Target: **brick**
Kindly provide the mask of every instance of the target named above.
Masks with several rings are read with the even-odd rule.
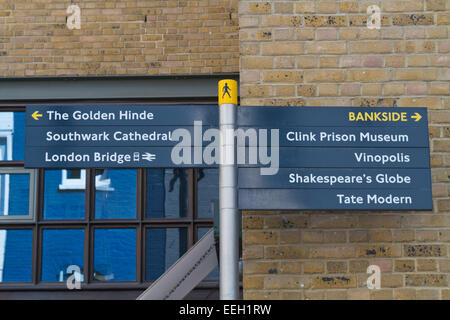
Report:
[[[359,216],[358,219],[358,226],[362,228],[397,228],[401,226],[401,216],[383,215],[376,215],[370,214],[372,215],[367,215]]]
[[[296,276],[290,275],[286,276],[280,275],[275,276],[266,276],[264,280],[264,288],[269,289],[309,289],[310,285],[308,278],[300,276]]]
[[[300,43],[289,43],[279,42],[276,42],[272,43],[264,43],[261,45],[262,55],[297,55],[302,53],[302,44]]]
[[[443,260],[439,260],[439,271],[441,272],[450,273],[450,259],[445,259]]]
[[[401,26],[410,25],[432,25],[434,22],[433,15],[431,14],[400,14],[392,17],[392,24],[395,25]]]
[[[300,241],[300,232],[297,230],[285,230],[282,232],[280,232],[280,237],[279,235],[280,240],[280,244],[292,244],[299,243]]]
[[[348,73],[348,80],[350,81],[365,82],[375,82],[388,81],[391,79],[392,75],[390,71],[388,70],[382,69],[378,70],[372,69],[368,69],[366,70],[349,70]]]
[[[370,290],[368,289],[358,288],[356,289],[348,289],[347,291],[348,299],[351,300],[369,300],[370,298]]]
[[[435,300],[439,299],[439,291],[435,289],[419,289],[421,290],[416,290],[416,300]]]
[[[389,230],[370,230],[369,232],[369,236],[370,242],[392,242],[393,238],[392,237],[392,232]]]
[[[411,288],[395,288],[393,292],[393,299],[398,300],[415,300],[416,296],[416,290]]]
[[[393,289],[381,289],[379,290],[370,290],[370,299],[373,300],[392,300],[393,298]]]
[[[263,245],[272,244],[276,244],[278,241],[278,233],[269,231],[263,231],[265,232],[257,231],[248,231],[247,233],[246,231],[244,238],[244,242],[246,245],[259,244],[265,244]]]
[[[285,2],[275,2],[274,5],[275,13],[282,13],[284,14],[293,13],[294,8],[294,4],[293,3]]]
[[[261,17],[261,24],[266,27],[298,27],[302,24],[303,20],[301,16],[278,15],[277,15],[266,15]]]
[[[442,287],[447,286],[447,275],[437,274],[409,274],[405,276],[405,282],[406,286],[423,287]]]
[[[346,17],[342,15],[331,15],[327,16],[311,15],[305,15],[304,18],[304,22],[305,26],[310,27],[341,27],[346,25]]]
[[[396,245],[392,246],[393,245],[361,245],[358,249],[358,256],[361,257],[373,258],[382,257],[397,257],[401,256],[401,247]]]
[[[396,288],[403,287],[403,277],[402,275],[392,274],[383,274],[381,277],[381,288]]]
[[[417,262],[417,271],[421,272],[432,271],[437,272],[438,270],[438,264],[436,260],[432,259],[418,259]]]
[[[328,261],[327,264],[327,273],[346,273],[348,268],[347,266],[347,262],[345,261]]]
[[[333,246],[320,246],[312,247],[310,250],[310,254],[311,258],[350,258],[355,257],[356,251],[354,246],[350,245],[335,245]]]
[[[312,262],[304,262],[303,265],[303,272],[304,274],[308,274],[323,273],[325,269],[324,266],[325,265],[321,262],[316,262],[310,261]]]
[[[446,8],[446,0],[426,0],[425,2],[426,10],[429,11],[444,11]]]
[[[309,249],[304,247],[298,246],[283,246],[273,247],[269,246],[271,247],[266,247],[264,250],[264,257],[267,259],[298,259],[307,258],[309,254],[308,250]]]
[[[303,55],[301,56],[297,56],[296,58],[296,62],[297,68],[303,69],[314,68],[316,67],[316,57],[314,56],[307,56]]]
[[[264,247],[262,246],[245,246],[243,249],[243,258],[244,260],[251,259],[259,259],[264,257]]]
[[[297,91],[298,95],[303,96],[315,96],[316,94],[316,86],[314,85],[302,85],[297,87]]]
[[[310,286],[314,289],[333,288],[355,288],[356,286],[356,280],[355,276],[351,275],[352,276],[334,276],[328,275],[326,276],[317,276],[312,278],[312,286]]]
[[[249,13],[254,14],[270,14],[271,12],[271,2],[258,2],[256,3],[249,3]]]
[[[258,229],[262,228],[263,224],[263,220],[262,217],[254,216],[243,216],[242,223],[243,229]]]
[[[405,217],[404,218],[404,225],[407,227],[438,227],[444,225],[446,222],[446,218],[445,216],[433,215],[413,215]]]
[[[339,88],[337,84],[323,84],[319,85],[319,96],[337,96],[338,94],[338,88]]]
[[[306,44],[304,49],[306,54],[342,54],[346,53],[346,46],[344,42],[332,42],[320,41],[322,42],[312,43],[308,43]]]
[[[397,272],[414,272],[415,270],[415,260],[405,260],[401,259],[403,260],[395,260],[394,263],[394,271]]]
[[[267,82],[302,82],[303,73],[300,71],[264,71],[263,74],[263,80]]]
[[[245,290],[250,289],[262,289],[264,286],[264,277],[259,276],[255,276],[249,277],[251,276],[245,276],[243,280],[243,285]]]
[[[369,264],[368,260],[351,260],[349,264],[349,272],[354,273],[366,273],[367,269],[370,264]]]
[[[243,267],[244,274],[268,274],[277,273],[278,267],[278,263],[276,262],[253,261],[252,261],[245,261]]]
[[[357,42],[351,42],[349,48],[349,52],[352,53],[368,53],[372,54],[377,53],[389,53],[393,52],[393,46],[391,41],[386,41],[382,42],[378,41],[359,41]]]
[[[302,263],[297,261],[282,261],[284,262],[280,262],[279,273],[284,274],[299,274],[301,270]]]
[[[339,12],[352,13],[358,12],[358,2],[354,1],[344,1],[338,3]]]
[[[320,228],[324,229],[329,228],[351,228],[356,225],[356,221],[354,216],[334,215],[313,215],[311,218],[311,228]]]
[[[347,298],[347,290],[327,290],[326,293],[326,299],[329,300],[346,300]]]
[[[447,250],[446,252],[446,247],[441,245],[405,245],[404,247],[404,251],[406,255],[406,256],[413,257],[439,257],[446,256]]]
[[[302,1],[300,2],[296,2],[295,5],[295,13],[301,13],[299,14],[306,13],[314,13],[315,11],[315,5],[314,1]]]

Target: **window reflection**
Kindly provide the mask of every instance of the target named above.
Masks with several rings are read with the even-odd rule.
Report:
[[[43,236],[42,261],[42,281],[52,281],[65,282],[72,273],[70,266],[77,266],[81,272],[83,272],[84,236],[84,229],[43,229]],[[81,275],[80,280],[83,280]]]
[[[197,169],[198,195],[198,207],[197,216],[200,218],[214,218],[214,215],[218,216],[219,190],[218,188],[219,184],[219,175],[217,169]]]
[[[0,229],[0,282],[30,282],[31,280],[32,246],[32,230],[10,230]]]
[[[137,170],[111,169],[106,170],[96,170],[96,180],[100,183],[96,189],[95,198],[95,215],[96,219],[136,219],[136,194],[137,174]]]
[[[30,182],[30,178],[29,174],[23,173],[15,173],[11,174],[0,174],[0,216],[6,216],[29,215],[29,202]]]
[[[187,228],[146,228],[146,260],[145,264],[146,280],[155,280],[158,278],[182,256],[187,250]]]
[[[136,229],[96,229],[94,235],[94,271],[93,276],[95,280],[104,281],[136,281]]]
[[[146,198],[146,218],[173,218],[186,217],[188,210],[188,182],[187,184],[188,176],[186,169],[177,168],[175,169],[150,169],[146,170],[147,185]]]
[[[24,153],[25,131],[25,112],[0,112],[0,161],[24,160]]]
[[[45,219],[84,219],[85,213],[85,189],[86,187],[84,181],[79,183],[77,188],[73,188],[69,188],[69,184],[63,180],[61,180],[63,170],[46,170],[45,173],[44,200],[43,215]],[[61,184],[66,187],[62,189]],[[77,183],[72,183],[72,187]]]

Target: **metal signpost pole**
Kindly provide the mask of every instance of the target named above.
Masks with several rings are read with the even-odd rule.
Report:
[[[239,218],[237,206],[238,187],[237,184],[237,165],[235,162],[235,157],[234,132],[236,124],[237,90],[237,82],[233,80],[223,80],[219,82],[219,111],[220,137],[220,157],[219,182],[220,222],[220,300],[237,300],[239,297],[239,273],[238,269],[239,253]]]

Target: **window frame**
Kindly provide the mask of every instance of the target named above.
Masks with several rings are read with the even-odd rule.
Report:
[[[38,171],[34,169],[28,169],[16,167],[4,167],[0,166],[0,174],[6,174],[10,175],[15,174],[29,174],[29,206],[27,215],[0,215],[0,228],[4,223],[26,222],[24,221],[34,222],[36,218],[36,200],[37,180],[36,176]]]

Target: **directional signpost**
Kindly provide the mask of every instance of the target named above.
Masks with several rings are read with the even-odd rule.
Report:
[[[181,106],[141,106],[120,105],[96,106],[35,106],[27,107],[25,167],[36,168],[122,168],[161,167],[187,167],[210,166],[202,161],[202,147],[206,142],[202,140],[203,132],[209,128],[218,126],[218,109],[214,106],[203,105]],[[172,151],[177,144],[185,153],[189,153],[190,162],[184,163],[177,163],[172,161]],[[176,130],[180,130],[191,138],[180,142]],[[198,124],[198,128],[194,128],[194,124]]]
[[[245,210],[432,210],[432,202],[427,113],[426,108],[281,107],[237,107],[237,84],[231,80],[222,80],[219,87],[219,107],[201,105],[185,106],[145,106],[141,105],[83,106],[27,106],[25,164],[26,168],[112,168],[175,167],[220,167],[220,282],[222,299],[238,299],[238,209]]]
[[[432,210],[427,113],[425,108],[347,108],[343,107],[315,108],[245,107],[238,110],[238,126],[245,127],[279,128],[279,171],[273,175],[261,175],[258,164],[241,166],[239,170],[239,208],[257,210],[261,209],[348,210]],[[244,146],[239,146],[238,151],[244,152]]]

